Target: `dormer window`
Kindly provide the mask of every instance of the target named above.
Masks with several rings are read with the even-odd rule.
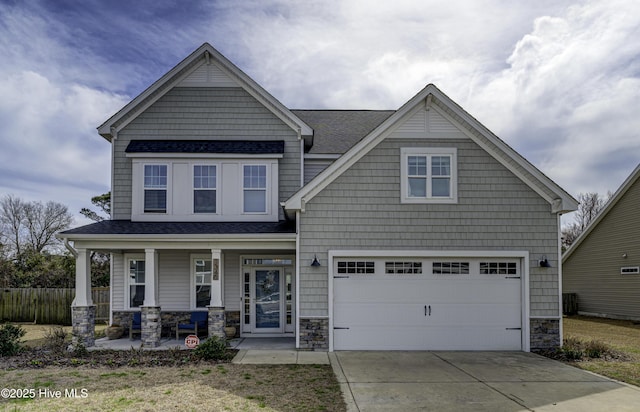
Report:
[[[166,213],[167,209],[167,165],[144,165],[144,213]]]

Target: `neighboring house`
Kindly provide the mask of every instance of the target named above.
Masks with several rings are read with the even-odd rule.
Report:
[[[640,164],[611,198],[601,211],[563,256],[563,293],[576,293],[578,301],[578,313],[583,314],[622,319],[640,320]]]
[[[72,307],[75,340],[93,345],[93,308],[90,296],[90,252],[97,249],[111,254],[112,322],[127,325],[135,311],[142,312],[142,345],[155,347],[177,318],[188,317],[191,311],[209,311],[209,334],[222,335],[224,325],[236,326],[240,337],[292,336],[300,349],[398,349],[527,350],[559,345],[561,314],[559,247],[559,215],[576,209],[577,201],[432,85],[427,86],[396,111],[289,110],[211,46],[204,44],[97,129],[112,145],[112,219],[59,233],[77,257],[76,298]]]

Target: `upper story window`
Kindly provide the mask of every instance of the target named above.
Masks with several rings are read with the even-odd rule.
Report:
[[[267,174],[267,170],[266,165],[243,165],[243,194],[244,204],[243,209],[245,213],[266,213]]]
[[[167,165],[144,165],[144,213],[166,213],[167,209]]]
[[[402,148],[401,153],[401,202],[406,203],[457,203],[457,148]]]
[[[214,165],[195,165],[193,168],[193,186],[194,190],[193,195],[193,213],[216,213],[217,209],[217,167]]]

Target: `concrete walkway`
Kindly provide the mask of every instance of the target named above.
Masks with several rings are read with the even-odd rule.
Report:
[[[431,411],[574,411],[578,412],[599,411],[640,411],[640,388],[620,383],[535,354],[519,352],[337,352],[328,354],[341,386],[349,411]]]
[[[329,364],[328,352],[314,352],[291,350],[242,349],[241,349],[232,361],[232,363],[243,364]]]

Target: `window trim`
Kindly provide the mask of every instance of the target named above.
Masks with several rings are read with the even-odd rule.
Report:
[[[220,174],[221,176],[221,167],[219,163],[215,162],[203,162],[189,162],[190,169],[191,189],[191,214],[197,216],[213,216],[220,215],[220,203],[221,203],[219,194],[223,193],[222,192]],[[215,189],[205,188],[195,188],[195,166],[214,166],[216,171],[216,176]],[[215,212],[195,212],[195,190],[212,190],[216,192],[216,197]]]
[[[270,214],[270,210],[271,176],[270,166],[266,163],[244,162],[240,162],[240,186],[242,215],[266,215]],[[265,168],[265,189],[258,189],[252,188],[246,189],[244,183],[245,173],[244,171],[246,166],[261,166]],[[249,212],[245,211],[245,190],[264,191],[264,196],[265,210],[262,212]]]
[[[457,179],[457,148],[453,147],[411,147],[407,148],[401,148],[400,153],[401,180],[400,184],[401,190],[401,203],[436,203],[453,204],[458,203],[458,199],[457,188],[458,184]],[[427,173],[426,177],[427,185],[425,197],[410,197],[408,179],[409,179],[408,168],[408,158],[411,156],[422,156],[427,157]],[[435,156],[449,156],[451,160],[450,167],[450,195],[447,197],[432,195],[432,189],[434,177],[431,172],[431,159]]]
[[[213,292],[213,260],[211,254],[190,254],[190,270],[189,274],[190,278],[190,309],[195,311],[200,310],[205,310],[207,307],[197,307],[196,296],[195,290],[196,284],[195,274],[196,264],[195,265],[196,260],[210,260],[212,267],[212,272],[209,278],[210,291]]]
[[[140,310],[140,307],[144,305],[144,301],[140,306],[131,306],[130,286],[133,286],[130,282],[130,261],[134,260],[141,261],[145,261],[145,297],[146,295],[146,285],[147,275],[146,258],[145,254],[125,254],[124,259],[125,266],[123,271],[124,279],[124,294],[125,298],[124,301],[124,306],[125,310],[132,310],[136,311]]]

